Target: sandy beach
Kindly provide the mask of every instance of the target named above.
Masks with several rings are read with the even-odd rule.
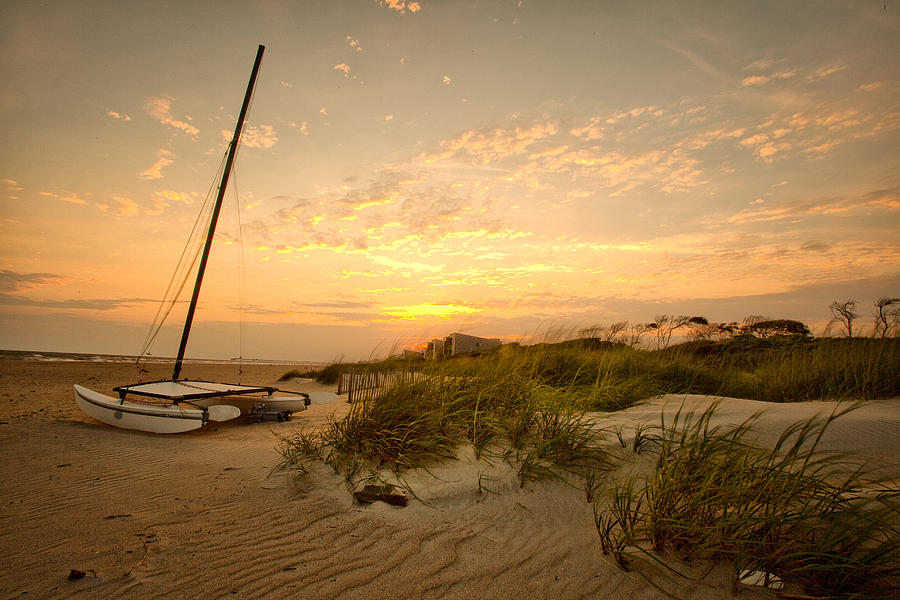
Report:
[[[269,598],[666,598],[664,590],[682,598],[732,598],[728,570],[715,569],[700,581],[677,580],[661,572],[623,573],[603,553],[584,492],[551,479],[518,486],[514,469],[498,458],[480,462],[463,448],[458,459],[438,465],[428,473],[409,473],[408,482],[417,495],[406,508],[355,504],[341,477],[325,465],[310,463],[310,472],[300,477],[272,470],[278,464],[277,436],[319,426],[348,409],[345,400],[316,404],[287,423],[231,421],[186,434],[164,436],[120,430],[95,422],[77,409],[71,388],[76,382],[102,392],[133,380],[134,366],[114,363],[9,361],[0,363],[0,504],[0,593],[2,597]],[[829,450],[846,451],[894,476],[900,474],[900,400],[869,401],[836,423],[822,443]],[[764,409],[757,426],[761,443],[768,443],[787,425],[799,419],[832,411],[836,403],[774,404],[722,398],[716,419],[735,424]],[[661,414],[672,415],[681,406],[702,411],[714,398],[670,396],[652,400],[605,418],[627,434],[638,423],[659,424]],[[188,364],[185,377],[238,382],[234,365]],[[240,379],[246,383],[273,384],[289,367],[282,365],[248,365]],[[610,452],[621,458],[624,470],[633,469],[637,458],[610,439]],[[292,380],[285,388],[302,391],[334,391],[310,380]],[[762,589],[746,589],[740,598],[769,597]],[[144,378],[165,378],[164,366]],[[72,582],[67,577],[72,569],[86,573]]]

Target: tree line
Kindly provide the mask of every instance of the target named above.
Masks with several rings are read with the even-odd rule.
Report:
[[[717,341],[736,336],[745,335],[761,338],[782,335],[810,337],[812,333],[807,325],[799,321],[787,319],[774,319],[761,315],[751,315],[739,322],[710,322],[705,317],[663,314],[655,316],[654,320],[646,323],[617,322],[609,325],[595,325],[579,330],[579,337],[613,343],[622,343],[637,347],[645,337],[658,349],[667,348],[677,332],[689,340],[710,340]],[[900,298],[881,297],[874,304],[872,337],[882,338],[900,335]],[[843,302],[834,301],[829,307],[833,317],[826,331],[827,336],[836,325],[850,338],[859,333],[858,320],[861,315],[857,308],[858,304],[854,299],[850,299]]]

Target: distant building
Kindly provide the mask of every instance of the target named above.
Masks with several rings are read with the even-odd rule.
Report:
[[[485,338],[458,333],[453,333],[443,339],[434,339],[428,342],[424,355],[425,359],[435,359],[443,357],[449,357],[472,352],[484,351],[501,346],[501,340],[494,338]]]
[[[425,354],[425,359],[436,359],[444,355],[444,340],[440,339],[433,339],[427,343]]]
[[[401,358],[406,359],[420,359],[424,358],[425,354],[423,350],[408,349],[404,349],[401,354]]]

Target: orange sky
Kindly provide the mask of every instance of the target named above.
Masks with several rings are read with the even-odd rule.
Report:
[[[900,27],[895,3],[833,2],[692,3],[482,2],[476,4],[364,0],[338,3],[228,2],[210,16],[206,3],[4,3],[2,12],[0,112],[5,138],[0,165],[0,348],[137,353],[230,138],[257,43],[268,47],[201,299],[190,355],[324,361],[383,355],[395,347],[454,332],[511,337],[679,312],[732,322],[751,314],[803,320],[822,333],[831,300],[856,297],[865,316],[877,296],[900,296]],[[183,304],[152,350],[157,355],[175,354]],[[244,350],[236,334],[243,313]]]

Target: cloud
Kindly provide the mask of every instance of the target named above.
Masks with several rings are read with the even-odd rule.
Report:
[[[807,80],[813,81],[827,77],[833,74],[844,70],[847,67],[843,65],[832,65],[828,66],[824,66],[817,69],[811,74],[807,76]]]
[[[151,199],[152,208],[145,210],[145,214],[155,216],[163,213],[168,206],[173,202],[177,202],[185,204],[191,204],[200,196],[195,192],[180,192],[173,190],[163,190],[154,192]]]
[[[794,77],[798,74],[796,70],[785,70],[779,72],[749,76],[742,79],[741,84],[742,87],[749,87],[763,85],[773,80],[786,80]]]
[[[67,282],[69,279],[55,274],[42,272],[34,273],[25,273],[9,270],[0,270],[0,291],[5,292],[19,292],[49,286],[56,286],[61,285]]]
[[[411,305],[387,307],[382,310],[385,314],[395,319],[406,320],[418,320],[429,317],[436,317],[447,320],[458,315],[471,314],[480,312],[480,309],[465,305],[450,303],[445,304],[435,303],[424,303]]]
[[[786,142],[778,143],[768,142],[757,148],[756,153],[760,158],[768,159],[776,153],[792,149],[791,144]]]
[[[80,198],[78,194],[70,192],[64,192],[59,194],[50,192],[40,192],[40,196],[51,197],[56,198],[72,204],[81,205],[85,205],[86,203],[85,199]]]
[[[770,81],[771,77],[766,75],[755,75],[753,76],[749,76],[743,79],[741,83],[742,87],[747,87],[764,84]]]
[[[42,300],[9,294],[0,293],[0,305],[7,305],[37,307],[56,309],[66,309],[111,311],[150,302],[158,302],[152,299],[142,298],[89,299]]]
[[[812,216],[825,216],[859,214],[874,210],[881,211],[900,211],[900,187],[896,187],[877,190],[857,196],[799,202],[786,202],[770,207],[743,210],[729,218],[727,222],[739,224],[786,221],[791,221]]]
[[[442,83],[446,84],[444,85],[449,85],[452,81],[452,80],[449,76],[445,75],[442,78]]]
[[[768,140],[768,136],[764,134],[760,133],[747,138],[741,140],[740,144],[743,146],[757,145],[765,142]]]
[[[187,122],[174,119],[170,112],[172,102],[173,98],[161,96],[159,97],[151,97],[146,100],[144,106],[146,112],[161,123],[182,131],[190,135],[194,136],[198,135],[199,131],[196,127]],[[185,117],[189,120],[191,118]]]
[[[426,163],[434,162],[453,157],[460,157],[468,155],[478,160],[481,164],[485,164],[512,156],[523,154],[534,144],[544,139],[555,135],[558,131],[558,126],[555,122],[538,123],[526,128],[517,126],[511,129],[497,128],[493,130],[470,130],[462,133],[452,139],[440,142],[443,151],[433,154],[423,156]]]
[[[157,161],[150,167],[139,174],[139,178],[145,180],[153,180],[160,179],[163,177],[161,170],[165,167],[173,163],[173,153],[165,149],[161,149],[158,153]]]
[[[686,59],[697,69],[721,81],[726,81],[728,78],[726,74],[703,57],[691,50],[660,37],[657,41],[666,47],[680,55]]]
[[[402,270],[406,270],[418,272],[438,272],[442,270],[445,265],[437,265],[418,262],[396,260],[385,256],[373,255],[369,257],[374,263],[389,267],[393,269]]]
[[[136,216],[140,213],[137,204],[129,198],[120,196],[112,196],[113,205],[103,202],[97,202],[97,208],[102,212],[110,212],[112,208],[112,213],[117,216]]]
[[[345,38],[348,42],[351,48],[358,52],[362,52],[363,50],[358,40],[349,35],[345,36]]]
[[[343,62],[338,64],[333,67],[334,70],[338,70],[342,72],[345,78],[349,78],[351,69],[350,66]]]
[[[419,12],[422,8],[421,4],[417,1],[413,0],[412,1],[406,0],[378,0],[378,6],[385,7],[394,10],[401,14],[406,14],[408,11],[411,15]]]
[[[258,126],[248,126],[244,128],[241,134],[241,145],[253,148],[269,148],[275,145],[279,139],[273,126],[269,125],[260,125]],[[227,130],[221,130],[220,132],[224,141],[230,141],[234,133]],[[299,130],[305,134],[305,122]]]
[[[126,114],[117,112],[109,109],[105,112],[111,118],[116,120],[131,121],[131,117]]]
[[[637,107],[624,111],[618,113],[610,117],[605,120],[606,123],[612,125],[627,118],[634,118],[639,117],[648,113],[652,113],[658,117],[663,115],[665,111],[659,109],[655,106],[652,105],[648,106]]]
[[[6,198],[12,200],[18,200],[19,196],[15,194],[25,189],[15,180],[8,178],[0,178],[0,183],[7,188],[7,193]]]
[[[282,87],[289,88],[289,89],[294,87],[295,86],[291,83],[287,81],[281,81],[280,83]]]

